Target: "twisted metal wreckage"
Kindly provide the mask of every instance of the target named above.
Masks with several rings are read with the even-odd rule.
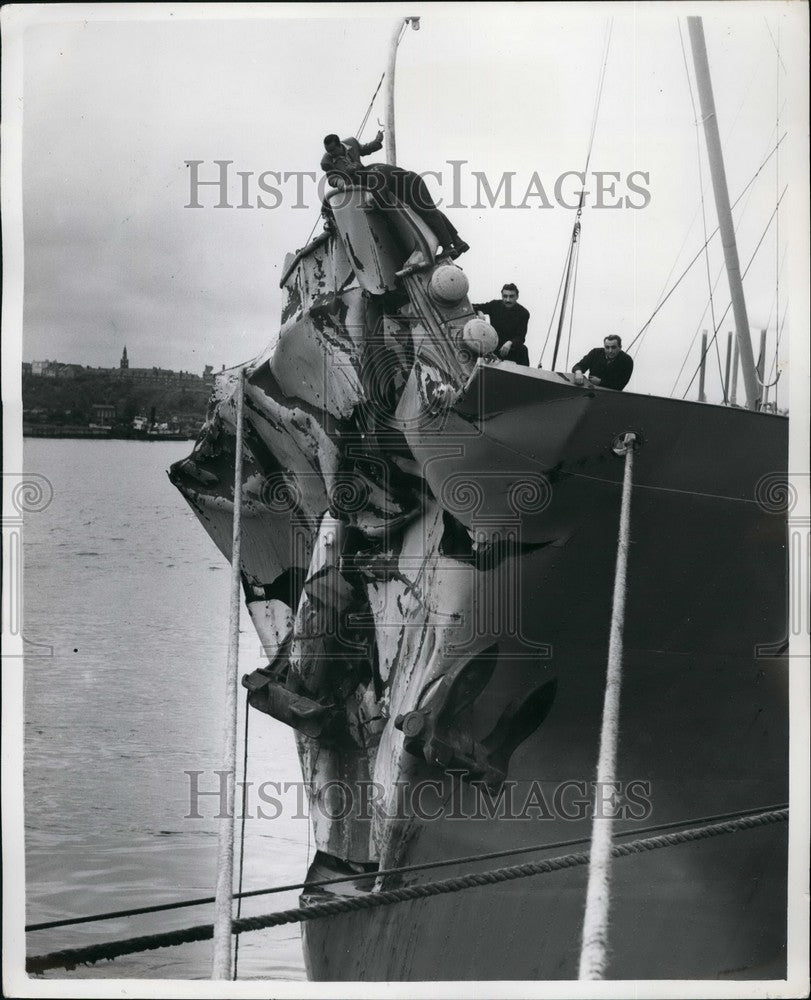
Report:
[[[297,729],[304,770],[313,788],[337,778],[357,788],[375,776],[383,759],[389,775],[400,766],[387,719],[404,731],[406,748],[494,783],[503,781],[511,752],[542,720],[551,705],[556,682],[547,678],[509,708],[485,739],[475,740],[458,714],[459,699],[471,701],[489,679],[495,665],[494,643],[517,615],[515,561],[521,558],[520,514],[545,507],[550,487],[544,476],[516,468],[512,480],[480,466],[491,487],[484,491],[471,474],[426,473],[425,466],[464,456],[464,446],[442,447],[450,405],[462,396],[496,344],[496,331],[471,309],[465,272],[441,255],[434,234],[404,204],[379,204],[372,192],[349,188],[332,195],[333,228],[285,263],[282,327],[276,348],[245,368],[246,443],[248,451],[243,489],[242,568],[246,601],[270,665],[246,678],[251,704]],[[224,554],[230,558],[235,371],[220,377],[203,431],[190,458],[175,464],[170,473]],[[315,829],[319,848],[342,857],[371,860],[376,836],[354,822],[336,821]],[[419,710],[399,715],[413,703],[409,680],[419,675],[426,693]],[[497,594],[498,607],[480,608],[477,593]],[[444,478],[436,496],[428,484]],[[428,454],[415,460],[411,445]],[[490,509],[472,520],[482,502]],[[442,719],[451,704],[454,719]]]

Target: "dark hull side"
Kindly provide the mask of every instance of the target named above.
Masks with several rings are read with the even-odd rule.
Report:
[[[787,800],[787,672],[784,660],[760,664],[718,656],[680,655],[638,650],[626,655],[618,779],[648,783],[650,815],[616,822],[621,831],[775,804]],[[785,974],[787,826],[781,824],[620,859],[613,864],[609,978],[783,978]],[[307,923],[302,928],[308,973],[314,980],[535,980],[576,978],[587,873],[580,868]],[[553,711],[539,731],[518,750],[513,760],[512,819],[503,812],[490,820],[466,782],[448,794],[444,806],[457,817],[421,822],[396,862],[404,865],[589,837],[589,820],[561,818],[559,810],[576,817],[583,783],[593,778],[599,735],[603,663],[597,651],[583,649],[563,668]],[[586,844],[390,877],[381,888],[409,885],[587,849]],[[302,895],[303,903],[329,898],[324,889]],[[541,782],[542,796],[530,797],[531,782]],[[311,871],[311,879],[335,873],[324,869]],[[436,803],[427,797],[425,810],[433,815]]]
[[[785,517],[769,509],[757,493],[764,476],[785,468],[785,421],[742,412],[615,393],[587,397],[533,376],[510,376],[508,366],[483,374],[489,405],[460,403],[443,431],[444,463],[431,483],[431,454],[440,444],[421,428],[406,436],[436,495],[451,475],[476,477],[476,470],[500,470],[501,498],[508,498],[510,474],[551,473],[552,500],[521,528],[536,547],[522,556],[516,590],[505,603],[521,612],[505,625],[498,665],[473,715],[482,733],[508,695],[546,677],[558,679],[551,714],[511,759],[512,814],[486,818],[473,787],[415,760],[411,781],[442,779],[444,810],[438,819],[409,820],[397,848],[384,856],[389,867],[589,837],[591,814],[571,806],[584,784],[591,801],[597,760],[623,461],[609,452],[613,435],[636,429],[646,440],[635,461],[618,778],[649,803],[629,810],[615,827],[625,831],[785,803],[788,792],[788,661],[774,656],[785,636]],[[613,866],[610,979],[756,979],[785,977],[787,826],[781,824],[617,860]],[[559,980],[576,978],[587,871],[578,868],[302,924],[308,974],[314,980]],[[586,844],[380,879],[379,889],[420,883],[589,848]],[[557,441],[544,386],[570,411]],[[475,429],[457,458],[446,457],[459,419]],[[305,891],[302,902],[318,901],[363,886]],[[455,513],[471,527],[503,512],[491,509],[468,515]],[[311,880],[335,873],[325,864],[314,865]],[[583,417],[568,419],[577,405]]]

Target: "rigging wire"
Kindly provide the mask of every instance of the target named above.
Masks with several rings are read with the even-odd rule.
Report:
[[[689,237],[691,231],[700,210],[700,203],[695,208],[694,214],[683,243],[675,259],[661,292],[654,311],[647,322],[629,345],[628,350],[629,354],[633,346],[638,343],[639,345],[634,356],[636,358],[644,343],[645,337],[650,328],[649,324],[666,300],[664,296],[664,291],[667,285]],[[751,191],[747,191],[777,148],[776,145],[762,162],[759,169],[746,186],[732,205],[733,208],[737,206],[741,199],[746,194],[746,200],[741,211],[740,217],[735,227],[736,233],[741,220],[748,207],[749,201],[751,197]],[[676,285],[684,278],[693,265],[698,259],[704,247],[702,247],[684,271],[676,283]],[[689,355],[696,338],[697,333],[693,338],[686,354],[680,373],[689,358]],[[704,315],[709,307],[709,302],[707,302],[702,313],[702,320]],[[717,227],[716,229],[710,236],[710,241],[718,231]],[[774,127],[770,134],[768,142],[771,142],[771,135],[775,133]],[[719,272],[719,279],[724,270],[723,266]],[[781,111],[785,108],[786,100],[784,100]],[[718,280],[717,277],[712,289],[716,287]],[[675,286],[671,291],[667,297],[675,290]],[[780,141],[787,136],[786,132]],[[699,329],[701,321],[699,319]]]
[[[674,259],[669,272],[664,281],[657,300],[656,310],[662,302],[670,280],[687,243],[691,234],[693,226],[697,217],[700,208],[697,204],[693,217],[688,228],[683,241]],[[644,337],[647,332],[647,328],[639,341],[639,345],[636,350],[635,358],[644,343]],[[626,353],[630,353],[632,346],[638,342],[636,337],[633,342],[629,346]]]
[[[703,245],[695,255],[670,289],[630,343],[628,349],[642,336],[665,303],[675,291],[678,286],[704,251]],[[736,206],[754,182],[776,150],[788,134],[784,133],[749,181],[732,204],[732,209]],[[708,242],[712,240],[719,230],[717,226],[708,238]]]
[[[577,215],[567,258],[566,274],[557,331],[552,360],[552,370],[555,371],[562,333],[565,321],[565,314],[572,272],[572,267],[577,255],[577,250],[580,233],[580,215],[582,211],[583,199],[585,192],[582,191]]]
[[[670,280],[688,241],[700,209],[700,203],[695,209],[681,245],[674,259],[669,272],[663,283],[662,288],[656,301],[658,308]],[[726,142],[730,139],[733,133],[742,109],[751,89],[753,83],[760,69],[760,62],[756,62],[740,102],[724,140]],[[633,358],[636,358],[644,342],[644,334],[640,341]],[[627,352],[630,353],[630,345]]]
[[[563,266],[560,281],[556,298],[551,315],[547,332],[542,349],[540,359],[538,363],[538,368],[543,368],[543,359],[549,339],[560,299],[568,264],[569,257],[568,253]]]
[[[787,315],[788,300],[787,299],[781,324],[779,313],[774,312],[776,295],[772,300],[765,328],[769,328],[774,313],[775,317],[776,337],[775,348],[768,374],[764,373],[765,385],[776,387],[779,380],[779,351],[782,328]],[[778,274],[782,275],[786,259],[788,247],[786,245],[780,262]],[[777,410],[777,392],[775,391],[774,405]],[[772,381],[772,376],[776,371],[778,375],[776,380]]]
[[[598,83],[598,87],[593,115],[589,145],[584,169],[582,173],[587,174],[593,148],[605,78],[612,34],[613,32],[613,16],[608,21],[605,31],[604,51],[602,65]]]
[[[705,305],[699,318],[692,338],[684,355],[682,363],[670,391],[671,397],[676,391],[676,387],[690,358],[693,349],[709,306],[709,299]],[[746,197],[737,222],[734,226],[736,234],[747,210],[752,194],[751,190],[747,193],[745,187],[734,204],[736,206],[746,192]],[[719,268],[713,287],[714,292],[726,268],[723,263]],[[776,132],[773,128],[769,138],[771,142],[771,135]],[[696,216],[700,208],[696,208]]]
[[[758,378],[758,381],[763,389],[775,388],[775,400],[768,405],[776,412],[778,408],[777,401],[777,387],[782,374],[777,363],[777,352],[779,348],[779,344],[788,313],[788,302],[787,300],[783,315],[783,320],[779,324],[776,336],[776,342],[775,357],[769,372],[768,377],[765,373],[765,365],[763,379]],[[771,376],[776,370],[776,377],[772,380]]]
[[[702,354],[699,364],[682,396],[684,398],[692,385],[710,348],[715,340],[719,329],[731,307],[731,301],[727,306],[719,321],[718,326],[713,333],[713,337]],[[770,217],[757,245],[743,273],[742,277],[746,276],[763,241],[774,217],[777,210],[776,208]],[[780,199],[781,200],[787,189],[787,184]]]
[[[760,61],[758,60],[750,77],[729,129],[724,138],[724,142],[727,143],[731,137],[743,106],[747,99],[753,83],[760,69]]]
[[[770,306],[770,311],[765,326],[767,330],[771,323],[772,317],[775,314],[775,325],[779,324],[779,313],[776,313],[775,304],[776,294],[772,299]],[[779,267],[779,275],[782,275],[787,254],[788,247],[785,246]],[[773,357],[771,370],[774,369],[775,360]]]
[[[763,241],[779,208],[779,205],[787,191],[788,185],[786,185],[783,190],[776,206],[770,217],[762,234],[742,275],[742,278],[746,276]],[[714,331],[712,339],[708,345],[707,350],[703,352],[699,364],[682,396],[683,400],[691,387],[699,371],[707,352],[715,340],[719,328],[731,307],[731,302],[727,306],[719,321],[718,326]]]
[[[572,290],[572,296],[569,320],[569,326],[567,340],[566,353],[565,370],[569,371],[570,352],[576,296],[579,262],[579,242],[576,251]]]
[[[776,372],[777,377],[774,382],[775,388],[775,397],[774,404],[775,412],[777,409],[777,382],[779,378],[780,372],[777,366],[777,354],[782,336],[783,330],[788,314],[788,298],[785,304],[783,319],[779,327],[777,334],[777,340],[775,352],[775,365],[774,369],[770,370],[769,379],[771,379],[772,371]]]
[[[593,150],[601,103],[613,29],[613,16],[607,22],[604,31],[603,53],[596,94],[585,164],[582,172],[584,188],[581,194],[564,267],[564,277],[565,281],[552,364],[554,370],[557,358],[561,337],[565,322],[565,309],[568,298],[569,280],[572,273],[572,262],[577,253],[576,246],[580,236],[581,220],[585,194],[585,182]],[[557,304],[561,297],[559,290],[538,367],[542,367],[542,361],[557,308]],[[575,302],[572,300],[572,314]],[[571,339],[571,321],[569,336]]]
[[[709,302],[707,302],[698,321],[695,331],[685,354],[681,365],[670,391],[671,396],[675,393],[678,382],[681,377],[692,352],[693,347],[696,341],[707,311],[709,307]],[[716,277],[713,288],[715,288],[723,275],[725,268],[722,264]]]
[[[359,139],[366,125],[376,98],[379,92],[385,76],[385,70],[381,75],[380,79],[370,101],[365,114],[358,129],[355,134],[355,138]]]
[[[777,29],[778,33],[777,42],[776,42],[769,26],[768,21],[764,14],[764,22],[766,26],[777,54],[777,59],[780,67],[782,67],[783,71],[787,72],[786,68],[780,56],[779,43],[779,20]]]

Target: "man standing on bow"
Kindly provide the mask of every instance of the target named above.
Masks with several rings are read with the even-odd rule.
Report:
[[[600,387],[616,390],[624,389],[631,377],[633,370],[633,361],[630,356],[621,350],[621,338],[617,335],[609,335],[604,340],[604,348],[594,348],[572,368],[578,385],[584,384],[585,378],[584,373],[589,372],[588,381]]]
[[[488,315],[491,324],[498,334],[497,354],[503,359],[527,366],[529,365],[529,357],[525,342],[530,312],[517,302],[519,292],[516,284],[508,283],[501,288],[501,299],[473,305],[474,310]]]

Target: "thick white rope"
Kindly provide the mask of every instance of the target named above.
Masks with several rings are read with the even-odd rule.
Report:
[[[219,820],[217,878],[216,884],[212,980],[230,980],[232,972],[232,933],[234,854],[234,816],[236,773],[238,663],[239,655],[239,629],[241,593],[240,559],[243,459],[244,370],[240,369],[235,397],[236,415],[230,601],[228,654],[227,658],[223,761],[222,769],[227,773],[226,816]]]
[[[633,434],[625,434],[625,462],[619,528],[607,670],[597,775],[586,905],[584,918],[579,970],[579,980],[600,980],[604,978],[608,960],[608,933],[612,855],[613,809],[602,794],[616,779],[617,748],[618,744],[623,643],[634,445],[636,439]]]

